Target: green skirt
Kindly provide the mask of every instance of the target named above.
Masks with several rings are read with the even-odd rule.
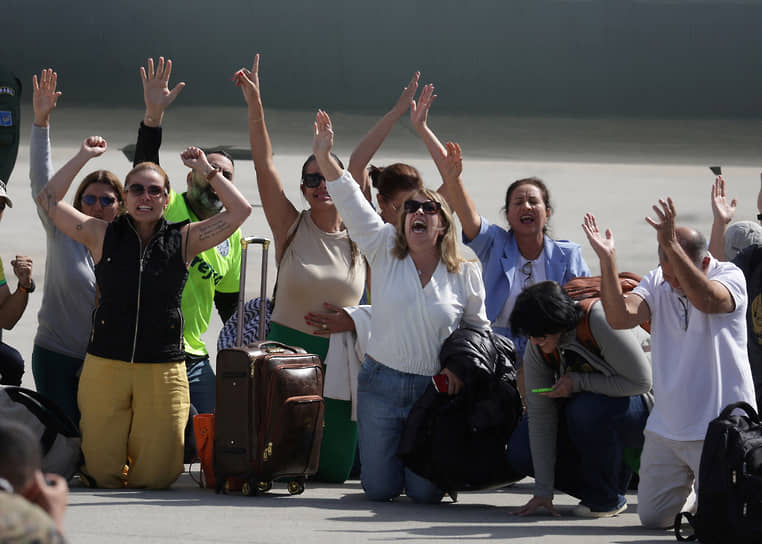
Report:
[[[356,422],[351,420],[352,406],[350,401],[326,398],[323,434],[318,472],[315,477],[316,480],[327,482],[342,483],[348,478],[354,462],[358,439]],[[329,346],[329,339],[318,336],[307,334],[285,326],[272,322],[270,328],[268,339],[278,341],[288,345],[301,347],[309,353],[317,354],[324,362]],[[324,374],[327,368],[323,365]]]

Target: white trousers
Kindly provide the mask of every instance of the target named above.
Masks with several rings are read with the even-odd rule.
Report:
[[[682,511],[695,512],[697,499],[699,466],[704,441],[678,441],[665,438],[650,431],[646,431],[639,474],[640,480],[638,488],[638,512],[642,525],[649,528],[668,528],[673,525],[676,514]]]

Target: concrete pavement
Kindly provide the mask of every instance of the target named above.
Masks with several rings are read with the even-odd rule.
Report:
[[[222,543],[285,543],[290,542],[338,544],[362,542],[395,542],[416,543],[449,541],[588,544],[636,542],[654,544],[675,541],[672,531],[647,530],[641,527],[637,516],[637,497],[628,493],[629,506],[626,512],[614,518],[594,520],[571,517],[571,509],[578,501],[560,493],[555,499],[561,518],[546,516],[515,517],[510,513],[532,497],[532,480],[526,479],[510,488],[481,492],[461,493],[454,505],[446,497],[441,505],[417,505],[404,498],[386,504],[365,500],[359,481],[350,481],[343,485],[308,482],[303,495],[289,496],[284,483],[276,483],[270,492],[252,497],[244,497],[239,494],[217,495],[211,490],[198,488],[186,473],[169,491],[104,490],[72,489],[66,520],[67,535],[73,543],[112,543],[117,544],[187,542]]]

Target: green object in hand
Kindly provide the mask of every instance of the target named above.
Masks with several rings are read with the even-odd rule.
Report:
[[[553,387],[549,387],[545,388],[541,388],[533,389],[530,391],[533,393],[540,393],[553,391]]]

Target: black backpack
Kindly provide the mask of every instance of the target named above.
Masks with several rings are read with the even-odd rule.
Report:
[[[42,472],[56,473],[68,480],[76,473],[82,463],[81,444],[81,436],[76,426],[58,406],[47,398],[32,390],[13,386],[1,386],[0,391],[0,417],[26,426],[39,438],[43,457],[42,462]]]
[[[678,541],[697,540],[705,544],[725,543],[742,544],[762,543],[762,425],[756,412],[747,402],[737,402],[726,407],[717,418],[710,422],[703,446],[699,471],[698,509],[695,515],[685,512],[677,514],[675,521],[675,534]],[[688,537],[682,537],[680,530],[681,519],[684,515],[695,532]],[[730,415],[736,409],[743,409],[747,415]]]

